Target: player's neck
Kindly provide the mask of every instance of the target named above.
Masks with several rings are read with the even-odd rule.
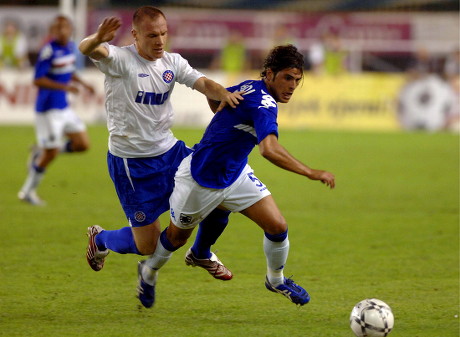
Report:
[[[64,41],[62,40],[58,40],[56,39],[54,40],[57,45],[62,46],[66,46],[69,42],[69,40]]]
[[[274,97],[274,94],[272,90],[270,85],[269,84],[268,79],[265,77],[262,78],[262,79],[267,89],[269,94],[273,97]]]

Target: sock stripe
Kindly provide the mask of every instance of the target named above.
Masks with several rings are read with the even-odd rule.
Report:
[[[33,167],[33,169],[38,173],[43,173],[45,172],[45,168],[44,168],[37,166],[34,162]]]
[[[285,240],[287,238],[288,234],[288,230],[285,230],[287,231],[277,234],[275,234],[273,235],[266,232],[264,232],[266,238],[270,240],[270,241],[277,242],[281,242]]]
[[[161,233],[160,237],[160,241],[164,248],[167,250],[172,252],[176,251],[179,247],[174,247],[168,239],[166,234],[167,228]]]

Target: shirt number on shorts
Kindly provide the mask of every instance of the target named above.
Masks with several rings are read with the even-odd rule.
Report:
[[[247,174],[250,180],[255,183],[256,187],[260,187],[264,186],[262,182],[256,177],[255,176],[253,172]]]

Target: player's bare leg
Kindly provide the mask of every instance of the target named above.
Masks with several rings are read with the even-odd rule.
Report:
[[[140,227],[131,227],[135,243],[138,250],[141,255],[150,255],[154,253],[157,243],[159,237],[161,232],[160,222],[159,219],[148,225]]]
[[[46,169],[51,162],[57,157],[60,151],[59,148],[55,148],[51,149],[43,149],[40,156],[37,159],[35,165],[43,169]]]
[[[283,232],[287,230],[287,224],[278,207],[274,200],[273,196],[270,195],[265,197],[246,209],[240,212],[241,213],[249,218],[262,228],[266,233],[273,234],[278,234]]]
[[[85,151],[89,149],[90,145],[89,137],[86,131],[81,131],[83,132],[70,133],[66,134],[66,135],[69,140],[70,151],[68,152],[81,152]]]

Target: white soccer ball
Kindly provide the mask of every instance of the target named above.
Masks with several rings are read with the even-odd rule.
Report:
[[[350,326],[357,337],[385,337],[390,333],[394,325],[394,317],[391,308],[383,301],[376,299],[366,299],[356,304],[353,309],[350,316]]]

